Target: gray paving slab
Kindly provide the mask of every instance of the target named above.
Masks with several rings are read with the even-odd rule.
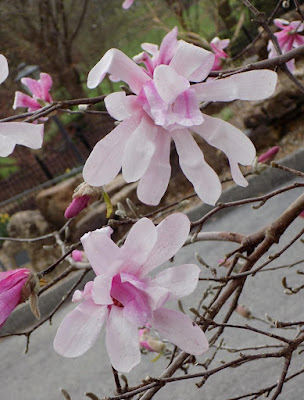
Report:
[[[54,317],[52,325],[45,324],[32,334],[28,354],[24,354],[26,339],[22,337],[13,337],[1,339],[0,348],[0,400],[63,400],[58,388],[63,387],[69,391],[73,400],[84,399],[84,392],[92,391],[100,397],[113,394],[113,379],[104,343],[104,331],[95,345],[84,356],[74,359],[65,359],[54,352],[52,345],[54,336],[61,320],[75,306],[70,303],[61,309]],[[283,359],[272,359],[245,365],[237,369],[226,370],[210,378],[202,389],[197,389],[194,381],[183,381],[176,384],[169,384],[154,397],[159,400],[182,399],[224,400],[276,382],[283,365]],[[304,320],[303,298],[303,292],[290,296],[285,295],[281,282],[284,275],[293,284],[304,284],[304,278],[300,275],[295,275],[291,269],[263,272],[254,278],[248,278],[246,291],[242,294],[241,302],[249,306],[256,316],[263,318],[266,313],[279,320]],[[230,230],[242,233],[251,233],[275,219],[303,190],[295,189],[275,197],[257,210],[252,210],[250,205],[235,208],[229,212],[222,211],[204,226],[204,231],[221,231]],[[195,262],[194,253],[198,252],[209,265],[216,266],[218,260],[235,247],[235,244],[216,242],[200,242],[183,248],[175,258],[174,265]],[[158,376],[160,371],[166,366],[167,360],[163,357],[156,362],[152,362],[154,355],[143,355],[142,362],[127,375],[131,386],[147,376]],[[277,342],[246,331],[227,329],[224,336],[226,346],[242,347]],[[277,171],[270,170],[268,179],[263,175],[264,184],[260,185],[255,177],[251,182],[250,195],[259,194],[292,182],[286,173],[280,173],[273,178],[272,173]],[[300,376],[285,385],[280,399],[289,400],[303,400],[304,378]],[[14,313],[1,332],[17,330],[31,322],[27,308],[22,306]],[[281,265],[303,259],[304,253],[304,245],[300,241],[271,265]],[[288,229],[278,244],[271,250],[273,254],[285,244],[302,229],[304,220],[298,218]],[[43,301],[43,312],[48,312],[71,283],[67,280],[63,289],[58,288],[46,295]],[[201,282],[195,293],[183,301],[185,309],[192,304],[196,304],[208,284]],[[288,161],[290,166],[297,166],[303,170],[304,157],[301,151]],[[222,350],[214,364],[219,365],[222,360],[226,362],[238,356]],[[291,371],[295,371],[303,366],[303,355],[297,355],[292,362]],[[239,189],[234,189],[237,193],[224,194],[224,202],[239,195]],[[244,323],[243,319],[237,314],[230,320],[235,323]],[[193,218],[205,211],[201,208],[191,212]],[[257,327],[264,328],[263,322],[254,322]],[[296,268],[304,270],[304,263]],[[207,276],[208,270],[203,270],[202,275]],[[197,360],[204,361],[206,354]],[[291,338],[295,331],[290,331]],[[207,356],[213,354],[211,349]]]

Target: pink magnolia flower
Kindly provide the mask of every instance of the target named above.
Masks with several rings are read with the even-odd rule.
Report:
[[[208,343],[204,333],[188,316],[180,312],[164,308],[164,304],[170,299],[182,297],[192,293],[197,284],[200,270],[196,265],[190,264],[173,267],[162,271],[153,278],[148,274],[164,262],[170,259],[181,248],[189,234],[190,222],[184,214],[178,213],[169,216],[156,227],[148,218],[142,218],[132,227],[123,246],[119,248],[109,237],[104,228],[85,234],[81,240],[87,256],[97,276],[94,281],[88,282],[82,292],[78,290],[74,293],[72,301],[81,303],[62,321],[54,341],[54,348],[60,354],[66,357],[76,357],[82,355],[94,344],[104,323],[106,322],[106,345],[111,363],[118,371],[127,372],[140,362],[140,355],[138,335],[138,328],[150,324],[159,334],[190,354],[198,355],[208,350]]]
[[[89,73],[88,80],[88,88],[94,88],[101,82],[107,73],[126,82],[135,95],[128,95],[124,92],[111,93],[105,100],[106,108],[112,117],[122,122],[109,134],[96,144],[84,167],[83,174],[85,181],[94,186],[105,185],[115,178],[122,166],[123,178],[128,182],[139,181],[137,192],[138,198],[144,203],[157,206],[166,190],[171,175],[170,156],[170,143],[172,138],[175,143],[181,168],[193,185],[196,192],[203,201],[209,204],[215,204],[221,193],[221,184],[216,173],[206,162],[202,152],[193,138],[191,131],[196,133],[205,139],[207,143],[221,150],[227,155],[234,181],[243,187],[248,184],[241,172],[238,164],[246,165],[251,164],[255,157],[255,149],[251,141],[239,130],[223,120],[202,114],[200,110],[200,102],[207,101],[260,100],[272,95],[278,78],[275,72],[268,70],[251,71],[233,75],[226,78],[200,83],[206,79],[213,66],[215,57],[213,53],[183,41],[177,41],[177,30],[175,27],[164,39],[159,49],[156,45],[144,44],[145,52],[140,55],[145,65],[144,70],[118,49],[110,49]]]
[[[229,57],[227,53],[223,51],[229,44],[230,43],[230,39],[225,39],[221,40],[217,37],[214,37],[210,43],[211,48],[215,56],[214,63],[211,70],[214,71],[218,71],[222,69],[222,64],[223,60],[221,60]]]
[[[13,109],[20,107],[28,108],[28,112],[33,112],[38,110],[44,106],[52,102],[51,96],[49,92],[53,83],[50,75],[46,73],[41,73],[39,80],[32,79],[26,77],[21,79],[21,83],[26,86],[32,94],[32,97],[19,91],[16,91],[14,100]],[[41,118],[41,120],[46,120],[49,118]]]
[[[134,1],[135,0],[125,0],[122,5],[122,8],[126,9],[130,8]]]
[[[17,305],[21,302],[25,300],[22,296],[23,289],[29,278],[32,273],[31,271],[25,268],[13,270],[10,271],[0,272],[0,328],[10,315]]]
[[[277,37],[277,39],[283,54],[295,48],[304,44],[304,37],[298,34],[298,32],[302,32],[304,28],[303,22],[299,21],[294,21],[290,22],[284,19],[274,19],[274,24],[282,30],[273,34]],[[267,50],[268,48],[269,53],[268,57],[271,58],[278,56],[278,54],[274,47],[273,42],[269,40]],[[287,62],[288,69],[292,72],[295,68],[295,60],[293,59]]]
[[[43,125],[37,125],[28,123],[20,122],[0,122],[0,157],[6,157],[11,154],[14,150],[16,144],[24,145],[33,149],[37,149],[42,146],[43,138]],[[8,66],[7,59],[0,53],[0,84],[7,78],[8,74]]]

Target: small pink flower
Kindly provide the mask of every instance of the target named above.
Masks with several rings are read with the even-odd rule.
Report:
[[[134,1],[135,0],[125,0],[122,5],[122,8],[126,9],[130,8]]]
[[[62,321],[54,341],[54,348],[60,354],[66,357],[76,357],[85,353],[95,342],[104,323],[106,323],[106,345],[111,363],[116,370],[127,373],[140,362],[140,355],[138,335],[138,327],[151,325],[159,334],[190,354],[201,354],[208,350],[208,342],[204,333],[186,314],[163,307],[167,301],[189,295],[197,286],[200,270],[196,265],[190,264],[167,268],[152,278],[149,273],[173,256],[181,248],[188,236],[190,227],[189,219],[182,213],[169,215],[156,228],[150,219],[142,218],[132,227],[123,246],[119,248],[108,236],[109,231],[104,228],[85,234],[81,240],[86,254],[97,276],[94,280],[86,284],[83,292],[75,291],[72,302],[82,302]]]
[[[113,93],[106,97],[105,102],[107,110],[111,116],[121,122],[113,131],[96,144],[83,169],[83,175],[86,182],[93,186],[102,186],[112,181],[122,168],[124,179],[128,182],[138,181],[137,194],[140,201],[150,205],[158,205],[166,190],[171,176],[170,155],[170,143],[173,138],[179,158],[181,169],[192,184],[197,194],[205,203],[215,204],[221,193],[221,184],[217,174],[207,163],[191,132],[197,133],[209,144],[221,150],[227,155],[230,165],[232,177],[237,184],[243,186],[248,185],[239,168],[239,164],[244,165],[251,164],[255,157],[255,149],[248,137],[235,127],[224,121],[201,113],[200,102],[210,101],[259,100],[269,97],[274,91],[277,79],[276,73],[269,70],[256,70],[233,75],[226,78],[204,82],[213,66],[215,57],[213,53],[183,41],[177,41],[177,27],[165,36],[160,48],[147,42],[142,46],[145,51],[134,60],[144,63],[144,68],[138,65],[117,49],[110,49],[88,74],[88,88],[95,88],[104,78],[107,73],[127,83],[134,94],[128,95],[124,92]]]
[[[304,28],[304,23],[300,21],[294,21],[290,22],[284,19],[274,19],[274,24],[282,30],[273,34],[277,37],[277,39],[280,47],[283,54],[295,48],[304,44],[304,37],[297,32],[302,32]],[[278,56],[278,54],[274,47],[273,42],[269,40],[267,48],[269,52],[268,58],[272,58]],[[295,63],[294,58],[286,63],[288,67],[291,72],[295,69]]]
[[[29,112],[33,112],[38,110],[44,106],[52,102],[51,96],[49,92],[53,83],[50,75],[46,73],[40,73],[40,80],[36,80],[26,77],[21,79],[21,83],[27,87],[32,94],[32,96],[16,91],[14,100],[13,109],[15,109],[19,107],[23,107],[27,108]],[[41,120],[47,120],[47,118],[41,118]]]
[[[280,147],[279,146],[275,146],[269,149],[269,150],[262,154],[258,157],[258,162],[266,164],[268,164],[272,161],[273,161],[280,149]]]
[[[17,305],[26,299],[22,297],[23,290],[32,272],[24,267],[20,269],[12,270],[10,271],[0,272],[0,328],[10,315]]]
[[[90,200],[90,196],[86,195],[84,195],[82,196],[73,198],[72,202],[70,204],[67,208],[64,214],[65,218],[68,219],[72,218],[76,216],[84,209],[88,206]]]
[[[230,39],[225,39],[221,40],[217,37],[214,37],[210,43],[210,45],[212,50],[215,55],[214,63],[212,67],[211,71],[218,71],[222,69],[223,59],[225,59],[229,57],[227,53],[223,51],[229,44],[230,43]]]
[[[2,122],[0,125],[0,157],[6,157],[11,154],[14,150],[16,144],[23,145],[29,147],[33,149],[37,149],[42,147],[44,126],[40,124],[37,125],[23,122]],[[8,66],[7,59],[0,53],[0,84],[7,78],[8,74]]]

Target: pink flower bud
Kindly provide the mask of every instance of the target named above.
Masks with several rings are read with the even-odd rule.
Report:
[[[74,250],[71,255],[72,255],[72,259],[77,262],[81,262],[83,259],[85,253],[83,251],[75,250]]]
[[[304,209],[299,215],[301,218],[304,218]]]
[[[70,204],[67,208],[64,215],[66,219],[69,219],[78,215],[83,209],[87,207],[91,196],[85,195],[82,196],[74,198]]]
[[[241,316],[247,319],[250,319],[252,315],[252,314],[248,307],[244,305],[240,304],[236,307],[235,311]]]
[[[35,282],[34,274],[29,270],[25,268],[22,268],[10,271],[0,272],[0,328],[7,319],[18,304],[23,302],[29,298],[35,290]]]
[[[279,152],[280,148],[279,146],[275,146],[271,148],[266,152],[259,156],[258,161],[258,162],[268,164],[272,161],[273,161],[278,152]]]

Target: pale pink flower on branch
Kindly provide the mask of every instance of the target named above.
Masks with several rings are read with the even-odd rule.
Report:
[[[125,0],[122,5],[122,8],[126,9],[130,8],[134,1],[135,0]]]
[[[11,154],[14,150],[16,144],[23,145],[29,147],[33,149],[37,149],[42,146],[43,138],[43,132],[44,128],[42,124],[37,125],[28,123],[20,122],[0,122],[0,157],[6,157]],[[0,84],[7,78],[8,74],[8,64],[6,58],[0,53]]]
[[[298,20],[290,22],[284,19],[279,19],[274,19],[274,24],[282,30],[273,34],[277,37],[277,39],[280,47],[283,54],[291,50],[304,44],[304,37],[298,33],[303,31],[304,27],[304,23]],[[267,48],[269,53],[268,58],[272,58],[278,56],[278,54],[274,47],[272,41],[270,40]],[[288,68],[292,72],[295,68],[295,61],[296,60],[292,59],[286,63]]]
[[[190,354],[198,355],[208,350],[208,342],[202,330],[186,314],[163,307],[167,301],[189,295],[197,286],[200,269],[194,264],[182,265],[166,269],[159,273],[153,278],[148,274],[175,255],[188,237],[190,226],[189,220],[184,214],[178,213],[168,216],[156,228],[150,219],[142,218],[132,227],[121,249],[108,236],[109,231],[104,228],[85,234],[81,240],[86,254],[96,275],[94,281],[88,282],[82,292],[78,290],[74,293],[72,301],[80,303],[61,323],[54,341],[54,348],[60,354],[66,357],[76,357],[85,353],[95,342],[104,323],[106,323],[106,345],[111,364],[119,372],[127,372],[140,362],[140,354],[138,334],[138,328],[151,325],[160,335]]]
[[[239,130],[225,121],[202,114],[200,110],[200,102],[208,101],[260,100],[272,95],[278,78],[275,72],[268,70],[251,71],[233,75],[227,78],[200,83],[206,79],[213,66],[215,56],[211,52],[177,39],[177,28],[166,35],[159,49],[156,45],[144,44],[145,52],[135,59],[144,63],[145,68],[140,67],[119,50],[111,48],[90,72],[88,78],[88,88],[95,88],[108,73],[126,82],[135,95],[128,95],[124,92],[111,93],[105,100],[106,108],[111,116],[121,122],[112,132],[96,144],[84,167],[83,173],[85,181],[94,186],[102,186],[114,179],[121,169],[125,180],[130,183],[139,180],[137,191],[138,198],[144,203],[151,205],[157,205],[166,191],[171,173],[171,168],[169,160],[171,138],[175,143],[181,168],[200,198],[208,204],[215,204],[221,193],[221,185],[217,174],[206,162],[202,152],[192,136],[191,131],[196,133],[206,140],[208,144],[221,150],[227,155],[234,181],[243,187],[248,184],[238,166],[251,164],[255,157],[255,149],[251,141]]]
[[[210,43],[211,49],[215,56],[214,63],[211,70],[214,71],[218,71],[222,69],[223,61],[223,59],[225,59],[229,57],[227,53],[223,51],[229,44],[230,43],[230,39],[224,39],[222,40],[217,37],[214,37]]]
[[[30,96],[19,91],[16,91],[14,100],[13,109],[20,107],[28,108],[28,112],[32,112],[36,111],[45,106],[52,103],[52,98],[49,92],[53,83],[50,75],[46,73],[40,73],[40,79],[36,80],[31,78],[25,77],[21,79],[21,83],[26,86],[33,96]],[[41,118],[41,120],[46,120],[49,118]]]
[[[0,328],[10,315],[17,305],[21,302],[25,300],[22,296],[22,293],[27,282],[32,272],[24,267],[20,269],[12,270],[10,271],[0,272]]]

